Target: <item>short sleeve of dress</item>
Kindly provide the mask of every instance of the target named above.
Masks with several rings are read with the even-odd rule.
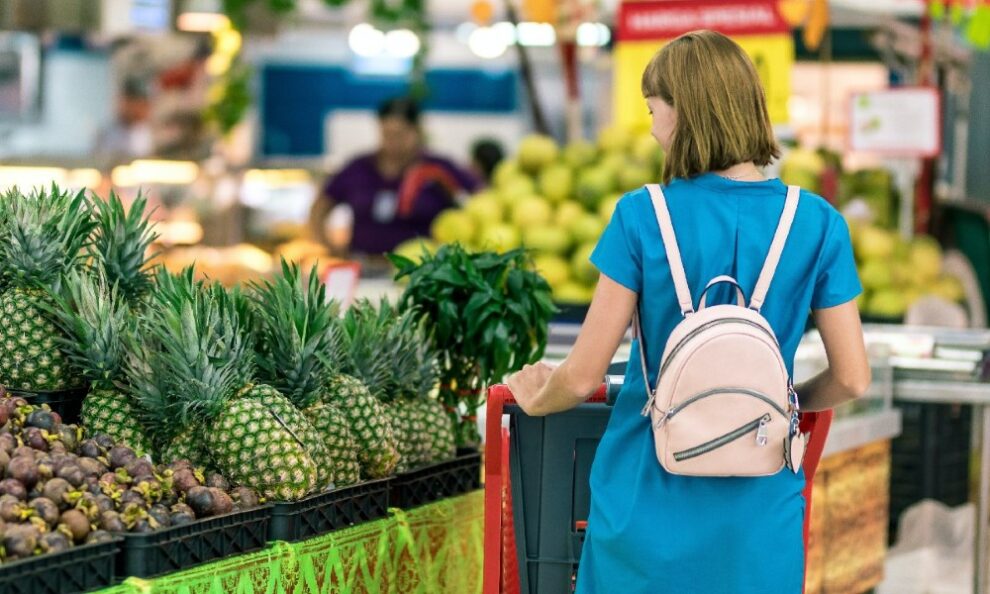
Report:
[[[819,258],[816,281],[811,304],[812,309],[824,309],[844,304],[854,299],[863,291],[856,266],[849,230],[845,220],[835,212],[829,225]]]
[[[642,256],[639,238],[634,235],[635,231],[629,221],[629,208],[633,206],[630,194],[620,201],[602,235],[590,258],[592,264],[604,275],[633,291],[639,293],[642,286]]]

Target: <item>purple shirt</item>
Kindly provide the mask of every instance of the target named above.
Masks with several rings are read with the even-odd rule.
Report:
[[[479,183],[475,176],[446,159],[425,153],[416,164],[395,178],[385,178],[378,169],[375,154],[367,154],[356,158],[346,165],[326,184],[323,195],[337,203],[350,205],[355,215],[351,251],[367,254],[381,254],[392,250],[406,240],[420,236],[428,236],[432,221],[441,211],[454,205],[454,193],[461,190],[471,192],[479,188]],[[408,180],[410,169],[423,164],[433,173],[424,173]]]

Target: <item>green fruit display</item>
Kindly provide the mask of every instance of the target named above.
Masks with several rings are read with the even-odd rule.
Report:
[[[502,220],[506,209],[498,194],[490,191],[486,191],[477,194],[468,200],[464,206],[464,211],[471,215],[476,224],[480,226],[492,221]]]
[[[616,178],[610,169],[602,165],[594,166],[579,173],[574,195],[578,201],[588,209],[593,209],[597,207],[603,197],[615,190]]]
[[[524,138],[520,143],[517,158],[521,169],[525,172],[532,174],[539,172],[542,168],[557,160],[559,150],[557,144],[552,138],[542,135],[531,135]]]
[[[577,281],[586,285],[592,284],[598,279],[599,273],[597,269],[590,261],[590,257],[596,246],[594,243],[585,243],[577,248],[571,260],[571,266],[573,278]]]
[[[499,193],[502,203],[509,206],[522,197],[533,195],[536,193],[536,185],[532,178],[525,175],[517,175],[509,180],[501,188]]]
[[[428,239],[418,238],[414,238],[401,243],[394,251],[396,254],[417,262],[421,261],[424,251],[431,254],[435,253],[439,246],[437,242]]]
[[[632,144],[631,153],[633,158],[640,164],[652,168],[654,168],[662,163],[663,159],[663,152],[657,140],[650,133],[645,133],[636,136]]]
[[[869,298],[866,308],[867,312],[877,316],[894,318],[903,316],[909,307],[908,297],[904,292],[893,289],[885,289],[876,292]]]
[[[871,226],[866,226],[859,229],[857,236],[857,242],[855,248],[857,255],[864,261],[875,259],[883,260],[892,256],[897,248],[898,240],[896,236],[891,232]]]
[[[604,152],[625,152],[629,147],[632,141],[632,135],[627,129],[617,126],[610,126],[601,130],[598,139],[598,146]]]
[[[552,288],[565,285],[569,281],[571,265],[561,257],[554,255],[545,254],[534,257],[534,268],[548,283]]]
[[[511,159],[505,159],[498,164],[495,168],[492,175],[492,180],[495,187],[500,189],[505,187],[512,180],[525,175],[521,170],[518,161]]]
[[[602,200],[598,208],[598,214],[603,223],[607,224],[611,220],[618,203],[622,196],[622,194],[615,194]]]
[[[538,196],[530,196],[520,200],[514,204],[512,208],[511,221],[518,229],[525,229],[531,227],[542,226],[549,223],[553,215],[553,208],[549,202]]]
[[[571,168],[562,164],[558,164],[549,166],[540,173],[538,180],[538,184],[540,192],[544,197],[554,203],[558,204],[570,198],[573,191],[574,182]]]
[[[569,230],[574,221],[586,213],[585,209],[580,204],[573,202],[565,202],[558,207],[555,214],[555,223],[562,228]]]
[[[580,140],[569,144],[564,148],[562,158],[567,165],[574,169],[579,169],[593,163],[598,155],[597,147],[589,141]]]
[[[567,282],[559,286],[553,288],[554,299],[560,303],[567,304],[586,304],[590,302],[594,292],[594,289],[575,282]]]
[[[910,266],[923,278],[931,280],[936,278],[940,274],[942,266],[942,251],[937,241],[928,236],[921,236],[914,239],[910,245],[909,252]]]
[[[461,210],[449,209],[437,216],[431,226],[431,233],[434,239],[441,243],[469,243],[475,235],[475,220],[467,213]]]
[[[535,251],[539,254],[549,254],[562,255],[566,253],[572,244],[571,238],[567,231],[555,226],[545,225],[534,226],[524,230],[523,235],[523,242],[524,246]]]
[[[875,259],[871,259],[864,262],[859,268],[860,279],[864,287],[868,289],[884,289],[891,288],[894,283],[894,277],[893,270],[889,262]]]
[[[934,281],[930,286],[928,293],[946,300],[954,302],[961,302],[965,300],[965,291],[963,285],[957,278],[948,276],[943,276]]]
[[[571,235],[576,243],[580,244],[584,243],[597,242],[600,238],[604,228],[604,224],[599,217],[588,213],[583,213],[573,221],[569,228]]]
[[[502,252],[518,248],[521,244],[519,231],[514,227],[510,225],[502,223],[497,223],[483,227],[478,236],[476,243],[480,248],[493,250]]]
[[[631,164],[620,170],[618,178],[619,188],[622,191],[631,191],[653,182],[658,181],[653,178],[654,173],[652,168],[643,165]]]

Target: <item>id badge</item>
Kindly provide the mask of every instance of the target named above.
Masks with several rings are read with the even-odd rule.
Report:
[[[374,198],[372,213],[374,220],[379,223],[389,223],[394,220],[397,212],[398,202],[398,197],[396,192],[389,190],[382,190],[377,193]]]

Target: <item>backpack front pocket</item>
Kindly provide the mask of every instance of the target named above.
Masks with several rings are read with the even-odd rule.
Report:
[[[768,413],[731,431],[699,445],[682,451],[674,452],[673,456],[675,461],[680,462],[703,455],[716,450],[746,436],[751,433],[756,433],[756,442],[760,447],[767,445],[767,428],[772,418]]]

